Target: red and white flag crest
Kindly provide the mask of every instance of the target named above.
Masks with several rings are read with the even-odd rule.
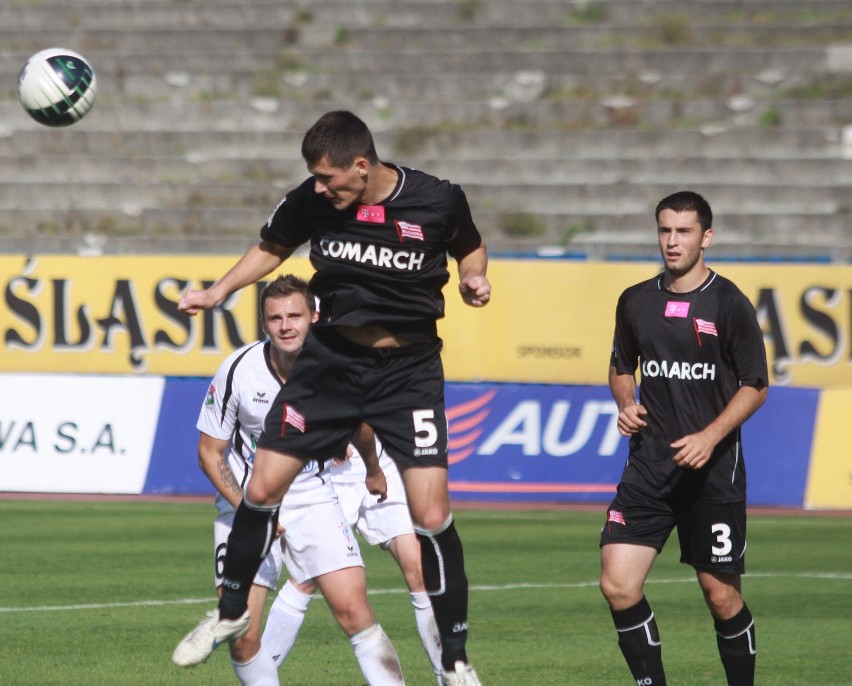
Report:
[[[306,426],[305,417],[290,405],[288,403],[284,408],[284,415],[282,425],[282,433],[283,431],[283,424],[289,424],[303,433],[305,433]]]
[[[717,329],[714,323],[710,321],[704,320],[696,317],[695,322],[695,327],[697,332],[709,334],[718,337]]]
[[[395,225],[400,239],[400,243],[402,243],[404,238],[409,238],[421,241],[424,241],[424,234],[421,226],[404,221],[396,220]]]
[[[614,522],[621,525],[626,525],[626,521],[622,512],[617,510],[609,510],[608,515],[608,522]]]

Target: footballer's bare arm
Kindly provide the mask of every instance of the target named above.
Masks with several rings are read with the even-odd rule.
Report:
[[[198,449],[198,462],[201,469],[219,493],[236,509],[239,505],[243,495],[242,491],[226,461],[225,456],[229,448],[229,441],[218,439],[202,432],[199,434]]]
[[[230,294],[246,286],[256,282],[274,270],[293,253],[295,249],[267,241],[262,241],[251,247],[225,275],[205,290],[188,290],[183,293],[178,305],[178,309],[191,315],[210,308],[221,302]]]
[[[484,242],[479,247],[458,261],[459,283],[460,295],[465,303],[474,307],[483,307],[490,301],[491,293],[491,285],[486,275],[487,267],[487,252]]]
[[[619,374],[612,364],[609,369],[609,384],[612,395],[619,409],[619,414],[617,424],[619,432],[624,436],[630,436],[638,432],[647,425],[643,417],[647,416],[647,409],[636,401],[636,392],[637,386],[634,374]]]
[[[387,482],[383,471],[380,466],[376,448],[376,442],[374,432],[370,426],[362,423],[352,438],[352,443],[360,454],[365,464],[366,470],[365,484],[370,494],[378,496],[378,502],[383,502],[387,497]]]

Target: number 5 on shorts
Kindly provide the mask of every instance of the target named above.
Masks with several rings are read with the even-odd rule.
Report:
[[[415,433],[415,446],[419,448],[427,448],[435,445],[438,437],[438,432],[434,420],[435,414],[434,410],[414,410],[412,414]]]

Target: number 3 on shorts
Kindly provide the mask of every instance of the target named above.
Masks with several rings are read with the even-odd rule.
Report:
[[[434,420],[435,413],[434,410],[414,410],[412,414],[415,433],[415,446],[418,448],[427,448],[435,445],[438,437],[438,432]]]
[[[711,532],[715,535],[717,545],[711,547],[711,551],[713,555],[722,556],[728,555],[732,549],[732,544],[730,538],[731,531],[730,526],[724,523],[711,524]]]

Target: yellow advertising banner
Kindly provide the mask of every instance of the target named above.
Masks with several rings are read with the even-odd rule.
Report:
[[[1,257],[4,293],[0,321],[4,344],[0,371],[111,373],[146,373],[168,376],[211,376],[227,353],[259,337],[258,300],[260,287],[252,286],[227,298],[219,307],[190,318],[176,308],[182,291],[188,288],[204,288],[230,269],[238,256],[114,256],[87,257],[51,256]],[[307,260],[293,259],[287,263],[287,270],[309,279],[313,271]]]
[[[237,347],[260,336],[257,315],[259,286],[234,294],[214,310],[190,318],[176,310],[182,290],[207,286],[227,271],[238,256],[117,256],[85,257],[48,255],[44,256],[1,256],[3,291],[0,319],[4,345],[0,371],[114,373],[203,376],[212,374],[223,357]],[[445,344],[444,360],[447,380],[535,383],[606,384],[616,301],[623,289],[660,272],[656,263],[598,263],[542,260],[494,260],[488,266],[494,299],[485,309],[468,308],[459,299],[455,272],[445,290],[447,316],[438,325]],[[764,332],[773,384],[813,387],[852,387],[852,266],[724,263],[714,266],[723,275],[733,280],[754,304]],[[291,258],[284,268],[308,279],[313,271],[307,259]]]
[[[852,414],[852,390],[837,390],[833,389],[821,392],[805,497],[805,506],[812,509],[852,509],[852,459],[849,454],[846,424]]]
[[[661,272],[657,263],[594,263],[555,261],[493,260],[489,267],[493,301],[482,312],[471,312],[447,287],[447,316],[440,328],[445,341],[445,366],[448,379],[554,383],[606,384],[616,305],[622,290]],[[736,283],[755,307],[765,340],[772,384],[806,387],[852,387],[852,266],[732,263],[710,264],[715,270]]]

